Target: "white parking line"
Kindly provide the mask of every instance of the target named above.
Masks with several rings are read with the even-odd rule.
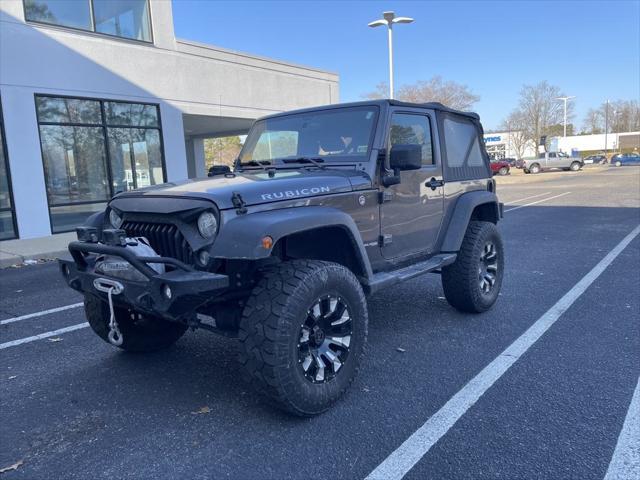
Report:
[[[587,274],[516,340],[459,391],[401,445],[367,476],[367,480],[382,480],[401,479],[431,448],[526,351],[541,337],[605,270],[640,232],[640,224],[615,247]]]
[[[516,200],[510,201],[508,203],[509,205],[531,199],[550,194],[552,192],[545,192],[540,194],[534,195]]]
[[[526,204],[515,207],[505,210],[505,213],[529,206],[537,204],[548,201],[549,200],[561,197],[569,194],[573,192],[564,192],[564,193],[550,197]]]
[[[0,321],[0,325],[10,324],[19,321],[37,317],[59,312],[80,307],[84,305],[81,301],[80,303],[72,304],[64,306],[38,312],[24,315],[3,320]]]
[[[86,322],[84,323],[78,324],[47,332],[33,336],[20,339],[0,344],[0,350],[3,349],[43,339],[54,336],[85,328],[90,325]]]
[[[621,480],[636,479],[640,478],[640,377],[638,383],[634,392],[623,426],[618,439],[615,450],[610,463],[604,480]]]

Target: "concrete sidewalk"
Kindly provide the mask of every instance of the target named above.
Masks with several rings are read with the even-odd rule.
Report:
[[[54,259],[57,257],[68,253],[67,247],[68,243],[76,239],[75,231],[51,236],[29,239],[18,239],[14,240],[0,241],[0,268],[6,268],[15,265],[21,265],[26,261]]]

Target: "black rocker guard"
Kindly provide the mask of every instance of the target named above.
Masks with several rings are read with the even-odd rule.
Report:
[[[74,260],[59,259],[60,269],[70,287],[80,292],[93,295],[107,302],[107,294],[96,289],[93,282],[98,279],[119,282],[124,288],[121,294],[113,295],[114,304],[130,308],[140,312],[161,317],[168,320],[184,322],[195,316],[197,308],[224,291],[229,285],[228,276],[207,272],[199,271],[173,258],[165,257],[142,257],[136,255],[125,247],[78,241],[69,243],[69,250]],[[94,269],[98,255],[116,256],[125,260],[146,277],[146,281],[137,281],[96,273]],[[160,263],[174,267],[174,270],[160,274],[149,266],[150,263]],[[167,298],[162,291],[168,286],[171,291],[171,298]]]

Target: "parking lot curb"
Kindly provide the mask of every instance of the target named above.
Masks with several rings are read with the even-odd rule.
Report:
[[[66,233],[44,237],[29,239],[23,239],[9,240],[0,242],[0,269],[3,269],[27,264],[53,260],[58,257],[68,254],[67,246],[69,242],[75,239],[75,233]]]
[[[30,255],[24,256],[12,254],[4,251],[0,251],[0,269],[4,269],[12,267],[20,266],[34,262],[39,263],[43,261],[51,261],[68,253],[68,250],[57,250],[59,251],[46,252],[34,255]]]

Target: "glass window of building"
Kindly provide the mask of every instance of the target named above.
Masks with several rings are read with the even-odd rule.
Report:
[[[125,38],[148,42],[152,41],[151,27],[148,0],[24,0],[25,17],[27,21],[50,24],[79,29]]]
[[[24,8],[26,20],[31,21],[87,30],[92,30],[92,25],[90,0],[24,0]]]
[[[5,139],[3,118],[1,104],[0,105],[0,241],[17,237],[17,231],[15,221],[15,215],[12,196],[7,152]]]
[[[147,0],[93,0],[93,9],[95,21],[95,28],[96,32],[144,41],[151,41],[149,18],[149,13]]]
[[[37,96],[36,102],[52,229],[54,233],[72,230],[85,220],[87,216],[104,208],[107,201],[116,193],[165,182],[164,166],[158,106],[154,105],[73,98]]]

